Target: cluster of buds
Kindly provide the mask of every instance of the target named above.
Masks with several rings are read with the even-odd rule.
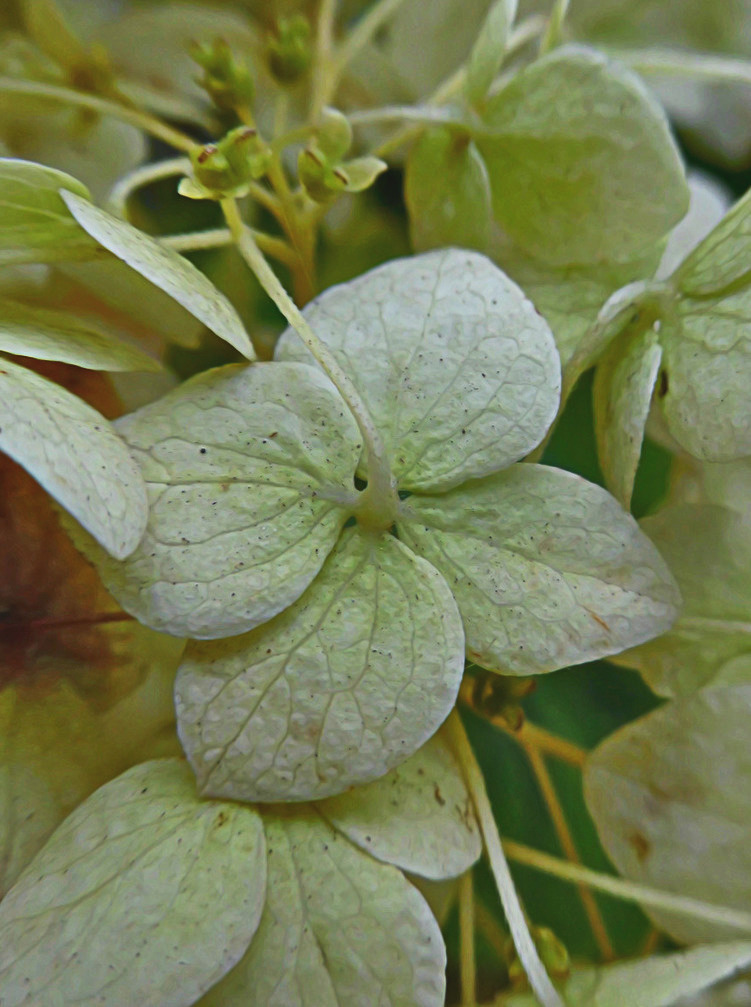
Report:
[[[312,31],[309,21],[302,15],[298,14],[292,17],[280,19],[277,25],[277,34],[268,39],[268,48],[270,69],[276,79],[285,84],[294,84],[308,71],[312,58]]]
[[[271,155],[269,147],[253,127],[239,127],[229,132],[218,143],[196,148],[195,152],[191,153],[192,177],[182,179],[178,188],[181,195],[195,199],[211,199],[216,200],[247,195],[252,183],[266,173]]]
[[[205,90],[216,107],[222,112],[234,112],[251,106],[255,91],[254,81],[249,69],[236,60],[228,43],[223,38],[215,38],[212,43],[203,44],[195,43],[191,49],[191,57],[203,70],[203,75],[195,80]]]
[[[352,129],[346,117],[339,111],[325,108],[316,132],[315,140],[300,152],[298,160],[298,177],[307,195],[316,202],[326,203],[345,192],[359,192],[369,187],[380,173],[387,168],[386,163],[378,158],[370,156],[343,161],[352,144]]]

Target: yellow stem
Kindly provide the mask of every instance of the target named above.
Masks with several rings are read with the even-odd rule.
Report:
[[[563,851],[568,860],[575,863],[581,862],[563,810],[543,757],[531,741],[522,741],[522,745],[535,775]],[[615,956],[605,925],[593,894],[584,885],[579,885],[578,890],[592,931],[603,959],[607,961],[613,960]]]
[[[531,987],[543,1007],[564,1007],[563,1002],[554,987],[540,958],[530,932],[508,865],[485,787],[484,779],[458,714],[455,709],[447,722],[450,742],[463,769],[469,792],[474,804],[485,846],[509,927],[519,959],[525,971]]]
[[[334,68],[332,64],[333,30],[337,0],[320,0],[316,31],[316,45],[313,68],[309,122],[314,125],[318,120],[322,110],[328,103],[335,87],[333,78]]]
[[[577,864],[573,864],[517,842],[506,839],[505,846],[509,859],[575,884],[583,884],[618,898],[660,910],[682,914],[720,925],[732,927],[751,935],[751,913],[702,901],[595,871]]]

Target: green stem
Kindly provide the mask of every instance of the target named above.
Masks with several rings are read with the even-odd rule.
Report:
[[[127,202],[130,197],[137,189],[153,182],[178,175],[188,175],[191,170],[191,164],[189,159],[181,157],[148,164],[135,169],[119,179],[113,187],[107,201],[109,209],[116,215],[126,218]]]
[[[59,103],[81,107],[105,115],[113,116],[146,132],[179,150],[190,152],[196,145],[194,140],[185,134],[149,114],[94,95],[57,85],[0,76],[0,93],[11,94],[23,94]]]
[[[714,54],[694,53],[676,50],[658,48],[650,49],[619,49],[604,47],[608,54],[629,66],[637,72],[645,75],[675,77],[721,82],[751,84],[751,61],[746,59],[727,57]]]
[[[473,801],[488,857],[517,953],[533,990],[542,1007],[564,1007],[563,1002],[554,987],[540,958],[533,940],[510,872],[487,793],[483,777],[456,709],[447,722],[449,740],[463,769],[470,795]]]
[[[634,902],[656,909],[701,919],[714,924],[736,928],[746,933],[751,933],[751,913],[656,889],[649,886],[598,872],[584,866],[565,861],[517,842],[505,840],[505,849],[510,859],[574,884],[587,886],[621,899]]]
[[[234,238],[231,231],[227,227],[160,237],[159,242],[181,253],[222,247],[234,243]],[[290,266],[297,260],[294,251],[284,240],[250,228],[252,236],[261,250]]]
[[[434,124],[453,125],[467,127],[467,120],[445,108],[426,106],[385,106],[352,113],[348,116],[350,123],[354,126],[391,121],[411,121],[428,125]]]
[[[561,44],[563,40],[563,26],[569,7],[569,0],[555,0],[540,46],[540,54],[543,55],[550,51]]]
[[[383,441],[357,389],[326,346],[316,335],[265,259],[250,230],[241,219],[235,199],[222,200],[221,205],[228,225],[240,252],[266,292],[336,387],[356,420],[366,447],[368,463],[368,486],[359,498],[357,508],[358,521],[366,527],[377,531],[390,527],[395,517],[398,500]]]
[[[336,7],[336,0],[320,0],[320,4],[316,30],[316,45],[313,68],[309,122],[314,125],[318,120],[322,110],[328,103],[335,87],[334,68],[332,63],[333,29]]]

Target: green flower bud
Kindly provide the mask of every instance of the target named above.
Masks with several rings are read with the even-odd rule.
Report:
[[[270,37],[268,44],[270,68],[275,77],[280,81],[286,83],[295,83],[308,69],[312,60],[311,28],[307,18],[299,14],[289,18],[280,19],[277,26],[277,35]]]
[[[181,180],[178,191],[189,198],[204,199],[221,199],[227,197],[237,197],[247,194],[252,181],[263,176],[267,170],[271,155],[270,149],[254,128],[242,126],[232,130],[216,144],[209,144],[190,153],[194,177]]]
[[[347,177],[338,166],[332,166],[322,152],[315,148],[306,148],[300,152],[298,159],[298,175],[300,182],[308,196],[315,201],[321,203],[329,202],[346,189],[348,181]]]
[[[349,150],[352,143],[352,128],[346,116],[338,110],[331,108],[325,108],[321,114],[321,119],[316,131],[317,137],[317,146],[330,162],[339,162]]]
[[[195,43],[191,50],[192,59],[204,70],[203,76],[195,80],[207,92],[215,106],[222,111],[234,111],[241,107],[251,105],[255,91],[254,80],[248,68],[237,61],[229,45],[224,39],[218,37],[208,44]]]

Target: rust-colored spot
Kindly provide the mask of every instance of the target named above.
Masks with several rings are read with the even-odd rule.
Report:
[[[587,611],[591,618],[607,632],[610,633],[611,631],[609,626],[605,620],[604,620],[595,613],[588,609]]]
[[[445,806],[446,802],[445,798],[442,795],[439,787],[436,783],[434,790],[434,795],[437,802],[441,807]]]
[[[669,381],[667,372],[663,369],[660,373],[657,394],[659,398],[664,398],[669,389]]]
[[[228,814],[224,811],[219,811],[216,819],[214,824],[217,829],[222,826],[228,821]]]
[[[651,851],[651,844],[647,838],[640,832],[633,832],[628,836],[628,841],[634,850],[639,861],[643,863],[646,859]]]

